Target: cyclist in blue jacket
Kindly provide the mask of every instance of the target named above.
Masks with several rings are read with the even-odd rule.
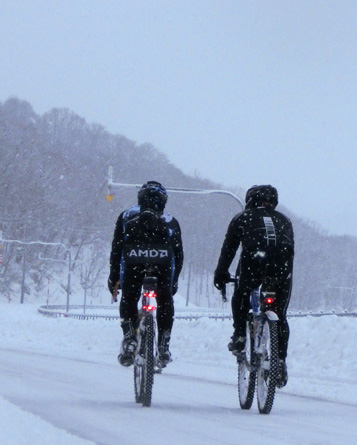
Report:
[[[117,360],[124,366],[129,366],[133,364],[136,345],[136,338],[135,331],[137,326],[138,316],[137,304],[140,297],[142,282],[149,259],[151,263],[155,263],[155,255],[147,255],[146,252],[153,252],[164,246],[164,251],[169,253],[166,259],[161,258],[155,266],[158,277],[157,306],[158,339],[159,347],[159,359],[164,366],[171,361],[171,354],[169,349],[174,313],[173,295],[177,292],[178,280],[183,264],[183,253],[180,227],[178,221],[164,210],[167,200],[167,191],[159,182],[149,181],[142,186],[138,193],[138,205],[130,208],[121,213],[118,217],[114,233],[110,258],[110,273],[108,281],[108,286],[115,302],[119,287],[122,291],[122,295],[119,308],[123,338],[121,349]],[[134,255],[136,261],[131,260]]]

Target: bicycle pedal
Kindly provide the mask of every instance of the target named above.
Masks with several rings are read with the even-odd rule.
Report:
[[[240,351],[236,350],[231,351],[232,355],[233,355],[237,357],[238,357],[242,355],[243,355],[244,358],[245,353],[245,349],[244,349]]]
[[[142,367],[144,365],[145,359],[139,354],[138,353],[135,357],[135,364],[140,367]]]
[[[167,366],[165,362],[164,364],[164,362],[159,360],[157,365],[158,367],[158,368],[162,369],[166,367]]]
[[[232,354],[236,356],[237,360],[237,363],[243,363],[245,360],[245,352],[243,351],[240,352],[237,352],[235,355],[234,353]]]
[[[127,367],[133,365],[134,361],[134,355],[132,354],[119,354],[118,357],[118,361],[122,366]]]

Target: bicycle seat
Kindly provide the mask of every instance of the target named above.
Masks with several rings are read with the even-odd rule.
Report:
[[[146,290],[157,290],[157,281],[158,281],[157,277],[153,276],[145,276],[143,280],[143,288]]]

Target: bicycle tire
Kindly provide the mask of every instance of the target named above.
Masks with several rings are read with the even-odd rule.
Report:
[[[262,352],[257,371],[257,393],[258,409],[261,414],[269,414],[273,405],[278,374],[278,330],[277,321],[271,321],[266,318],[263,323],[261,343],[262,345]]]
[[[140,360],[135,360],[134,365],[134,377],[135,399],[137,403],[141,403],[146,407],[151,407],[152,390],[154,379],[154,320],[152,314],[145,316],[143,323],[143,327],[139,332],[140,339],[139,340],[140,345],[137,353],[141,355]]]
[[[250,313],[246,325],[246,342],[244,356],[242,360],[238,360],[238,396],[241,409],[248,410],[251,408],[254,399],[256,376],[256,371],[254,365],[254,350],[253,327],[253,323],[251,315]]]
[[[143,364],[142,344],[144,340],[144,332],[141,333],[140,327],[139,329],[138,338],[138,344],[137,351],[134,363],[134,385],[135,399],[136,403],[141,403],[143,395],[143,387],[142,383],[143,379],[143,369],[142,362]]]

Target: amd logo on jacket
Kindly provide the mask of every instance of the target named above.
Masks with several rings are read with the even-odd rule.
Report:
[[[128,254],[128,257],[131,258],[135,257],[136,258],[164,258],[169,256],[168,254],[168,250],[166,249],[143,249],[145,250],[139,249],[131,249]]]

